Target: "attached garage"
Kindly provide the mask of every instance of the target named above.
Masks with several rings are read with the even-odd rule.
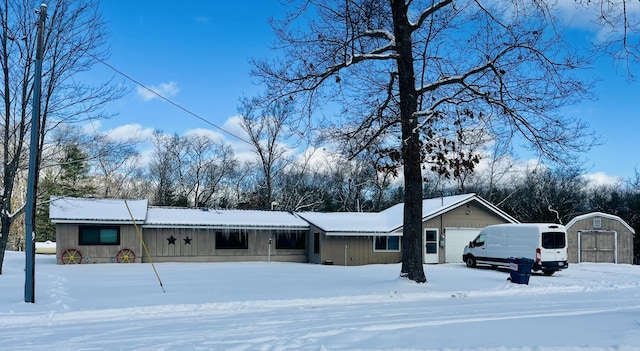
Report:
[[[574,263],[584,262],[605,263],[622,263],[633,264],[633,239],[635,232],[627,223],[618,216],[597,212],[593,212],[576,217],[566,225],[568,237],[569,255],[569,262]]]
[[[489,225],[505,223],[518,223],[517,220],[487,201],[475,194],[464,194],[423,200],[423,223],[422,227],[424,236],[424,263],[457,263],[462,262],[462,255],[465,245],[476,237],[481,229]],[[400,222],[403,217],[403,204],[399,204],[380,212],[390,218],[395,218]],[[392,231],[397,232],[402,230],[401,224]]]
[[[445,250],[445,262],[450,263],[454,263],[463,262],[462,258],[464,247],[478,235],[482,228],[461,228],[447,227],[445,230],[447,240]]]

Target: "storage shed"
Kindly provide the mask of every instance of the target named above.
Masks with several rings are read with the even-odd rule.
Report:
[[[600,212],[594,212],[578,216],[571,220],[566,226],[568,238],[569,258],[569,262],[574,263],[587,262],[625,263],[633,264],[633,238],[635,234],[634,229],[618,216],[613,215]]]

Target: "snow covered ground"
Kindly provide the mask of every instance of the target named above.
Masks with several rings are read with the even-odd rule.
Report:
[[[415,284],[399,278],[400,265],[376,265],[352,267],[286,263],[163,263],[155,265],[166,291],[162,289],[150,264],[55,265],[55,257],[38,255],[36,261],[36,304],[24,303],[24,253],[7,252],[3,272],[0,276],[0,350],[408,350],[492,350],[509,351],[640,350],[640,266],[604,264],[575,264],[551,277],[533,275],[529,285],[510,284],[507,271],[467,268],[462,264],[426,265],[428,284]]]

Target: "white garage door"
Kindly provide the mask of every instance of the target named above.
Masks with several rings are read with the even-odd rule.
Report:
[[[462,257],[465,246],[476,237],[481,230],[481,228],[470,228],[448,227],[445,230],[445,263],[453,263],[462,262]]]

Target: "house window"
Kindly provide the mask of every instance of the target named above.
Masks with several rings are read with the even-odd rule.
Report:
[[[306,233],[302,231],[285,231],[276,233],[276,249],[306,249]]]
[[[593,227],[596,228],[601,228],[601,218],[594,218],[593,221]]]
[[[314,248],[313,250],[314,254],[319,254],[320,252],[320,233],[316,232],[314,234]]]
[[[245,231],[237,229],[231,229],[229,230],[220,230],[216,231],[215,236],[215,249],[248,249],[248,241],[247,234]]]
[[[381,251],[400,252],[400,237],[396,236],[375,236],[374,239],[374,251]]]
[[[79,245],[120,245],[120,228],[117,226],[79,226]]]

